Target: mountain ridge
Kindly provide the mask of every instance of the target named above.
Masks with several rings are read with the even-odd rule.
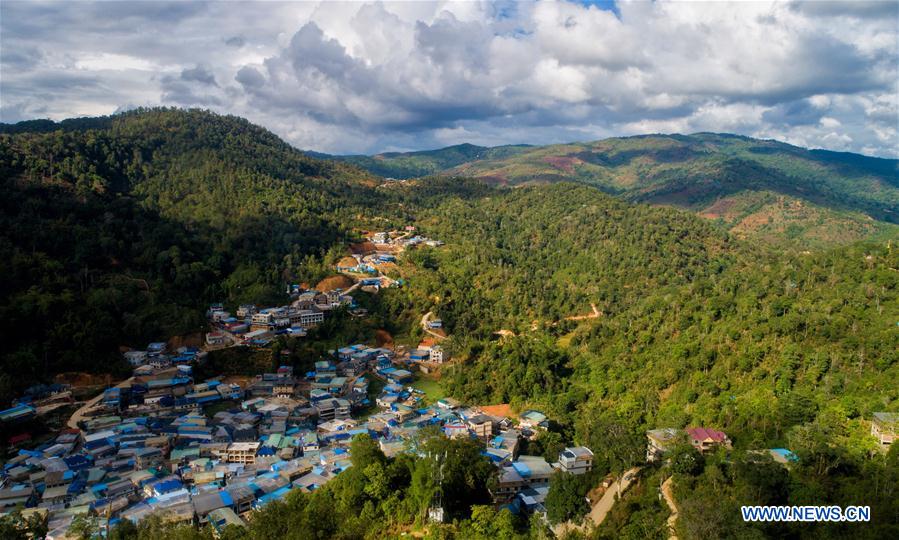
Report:
[[[373,157],[334,157],[374,171],[370,162],[376,161],[377,174],[390,176],[394,164],[414,160],[431,175],[468,176],[496,186],[514,187],[521,185],[570,181],[586,184],[633,202],[675,206],[712,218],[711,208],[722,205],[749,209],[766,193],[805,207],[802,213],[759,212],[740,216],[759,227],[770,225],[765,233],[755,235],[755,226],[736,229],[726,223],[721,224],[745,237],[757,237],[802,247],[826,246],[832,239],[840,243],[899,235],[899,160],[818,149],[810,150],[779,141],[755,139],[742,135],[702,132],[690,135],[650,134],[610,138],[589,142],[523,147],[490,156],[488,148],[480,151],[477,158],[442,169],[443,151],[456,155],[455,147],[424,152],[384,154]],[[790,232],[771,236],[773,229]]]

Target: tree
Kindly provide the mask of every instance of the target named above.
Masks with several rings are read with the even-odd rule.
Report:
[[[550,480],[550,489],[545,501],[547,516],[551,523],[555,524],[582,517],[590,509],[585,497],[589,487],[585,481],[586,475],[574,475],[563,472],[556,472]]]
[[[351,459],[353,467],[365,470],[370,464],[377,463],[383,465],[386,461],[386,457],[377,443],[367,434],[359,434],[353,437],[350,446]]]
[[[80,514],[74,518],[68,530],[68,534],[82,540],[91,540],[95,535],[99,534],[99,522],[97,518],[93,516],[89,516],[85,514]]]
[[[672,472],[691,476],[695,476],[701,473],[704,467],[704,456],[695,448],[691,445],[687,444],[679,444],[670,452],[670,464]]]

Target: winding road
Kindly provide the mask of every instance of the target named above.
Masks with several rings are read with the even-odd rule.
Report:
[[[671,513],[667,520],[667,524],[669,531],[669,540],[677,540],[676,532],[676,523],[678,515],[678,511],[673,498],[672,489],[673,477],[669,477],[661,486],[662,494],[671,512]]]
[[[587,531],[591,522],[595,526],[599,526],[604,520],[616,501],[616,497],[619,493],[623,495],[630,486],[640,469],[639,467],[634,467],[625,472],[624,475],[615,482],[607,489],[603,495],[593,506],[581,525],[576,525],[569,521],[558,525],[553,528],[555,535],[560,538],[566,533],[571,530]]]

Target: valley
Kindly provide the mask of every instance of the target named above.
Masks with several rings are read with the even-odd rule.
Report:
[[[339,158],[303,153],[243,119],[194,110],[148,109],[47,128],[1,129],[3,292],[0,313],[16,332],[1,343],[0,399],[4,407],[62,371],[81,370],[126,379],[134,373],[122,352],[190,333],[221,336],[241,346],[209,349],[205,363],[187,350],[163,352],[191,370],[191,380],[166,386],[196,397],[212,390],[229,407],[206,417],[196,401],[174,402],[162,421],[131,421],[166,441],[165,464],[138,491],[175,479],[190,501],[255,481],[257,505],[236,507],[248,538],[291,537],[291,531],[314,531],[317,537],[367,538],[413,534],[444,538],[546,538],[559,523],[572,523],[570,538],[669,538],[670,499],[677,504],[676,537],[844,537],[848,524],[767,525],[739,520],[739,504],[868,504],[877,520],[851,528],[855,537],[884,538],[896,530],[897,449],[871,434],[899,407],[899,240],[895,216],[899,201],[895,161],[806,150],[779,143],[724,135],[650,136],[546,147],[516,146]],[[129,518],[144,501],[127,495],[121,509],[103,511],[112,498],[101,493],[89,502],[48,498],[47,512],[70,518],[74,507],[112,526],[211,531],[193,505],[186,526]],[[602,519],[587,526],[585,495],[608,479],[621,479],[636,466],[619,501],[601,506]],[[243,414],[254,415],[257,437],[207,449],[199,439]],[[557,474],[565,448],[590,450],[590,469],[582,474]],[[7,449],[6,463],[38,471],[36,448]],[[151,467],[121,464],[102,472],[118,479]],[[228,455],[228,444],[258,444],[253,455]],[[335,401],[324,413],[312,404],[316,388]],[[290,406],[277,400],[276,384],[290,382]],[[196,473],[224,473],[222,484],[197,482]],[[99,434],[130,417],[124,405],[118,421],[84,430]],[[512,413],[494,417],[475,408],[498,404]],[[651,433],[670,429],[671,439],[655,448]],[[797,461],[777,462],[775,449],[789,449]],[[308,433],[318,433],[320,448],[304,450]],[[81,456],[92,446],[79,440],[70,451]],[[253,405],[253,390],[265,386],[269,394]],[[4,444],[24,430],[3,428]],[[114,455],[129,447],[116,432]],[[222,383],[229,376],[245,377],[249,384]],[[707,444],[694,437],[695,428],[711,436]],[[204,435],[183,435],[185,422]],[[278,471],[298,465],[296,477]]]

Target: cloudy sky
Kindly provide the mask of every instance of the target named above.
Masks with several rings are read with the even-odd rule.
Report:
[[[0,11],[0,121],[107,114],[141,105],[200,107],[243,116],[274,131],[297,147],[341,154],[431,148],[464,142],[488,145],[580,141],[640,133],[716,131],[779,139],[798,145],[899,157],[899,2],[720,3],[658,2],[381,2],[369,3],[31,2],[2,1]]]

